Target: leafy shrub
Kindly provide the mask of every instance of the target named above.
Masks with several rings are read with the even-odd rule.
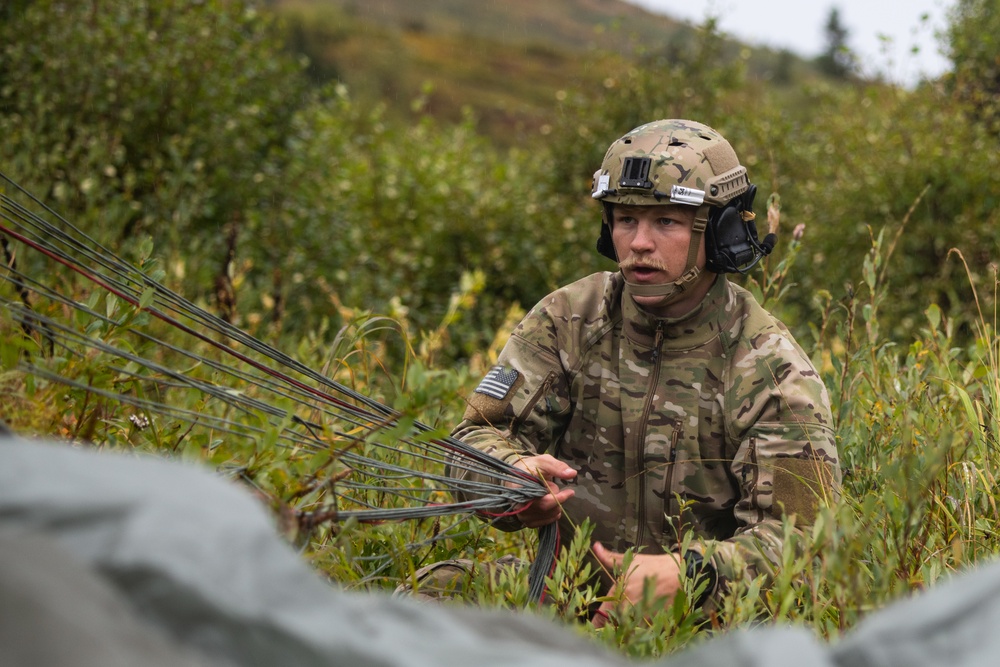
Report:
[[[759,581],[731,593],[715,617],[691,609],[683,599],[669,609],[647,608],[595,636],[633,656],[670,652],[717,629],[774,619],[804,623],[826,638],[838,635],[874,609],[995,553],[997,412],[1000,390],[995,308],[997,133],[982,106],[992,83],[984,39],[986,2],[960,1],[951,37],[956,76],[909,91],[881,84],[808,80],[793,88],[767,88],[747,78],[741,54],[726,53],[711,25],[683,48],[648,48],[638,61],[594,55],[601,79],[565,89],[546,133],[515,149],[500,148],[476,132],[472,112],[458,125],[435,121],[422,98],[414,99],[406,123],[382,107],[363,106],[336,84],[305,97],[300,64],[285,56],[266,19],[242,1],[70,3],[37,0],[0,7],[0,161],[12,174],[71,219],[142,260],[153,236],[167,277],[202,298],[220,272],[231,278],[241,324],[273,339],[305,363],[431,424],[448,427],[462,410],[462,398],[521,312],[559,284],[610,265],[593,251],[600,211],[588,200],[590,178],[609,142],[631,127],[656,117],[688,116],[718,127],[732,142],[760,188],[758,212],[770,194],[781,194],[784,233],[774,255],[745,281],[761,301],[783,314],[815,359],[833,398],[846,476],[843,501],[823,514],[810,535],[790,543],[778,582],[762,594]],[[240,439],[139,428],[122,406],[33,376],[17,366],[22,350],[38,351],[8,319],[1,320],[3,417],[19,429],[198,458],[251,482],[281,514],[313,480],[316,459]],[[531,536],[493,534],[474,521],[458,526],[466,534],[439,540],[440,524],[327,527],[289,537],[304,545],[316,564],[344,586],[390,587],[430,560],[459,556],[532,555]],[[584,542],[568,547],[552,579],[557,604],[543,612],[578,624],[581,608],[595,601],[578,566]],[[51,358],[55,370],[90,387],[115,388],[123,378],[97,355]],[[474,589],[481,603],[506,605],[526,597],[521,578]],[[120,306],[66,282],[62,287],[75,299],[112,312]],[[390,564],[376,571],[357,556],[386,556]],[[176,399],[194,413],[211,409],[198,399]],[[788,243],[787,231],[802,222],[806,235]],[[239,232],[230,244],[220,230],[235,221]],[[417,553],[408,547],[423,539],[430,545]]]
[[[272,21],[248,2],[172,0],[150,2],[126,0],[92,3],[34,0],[0,24],[0,137],[0,162],[7,173],[53,204],[77,224],[108,242],[150,235],[182,257],[199,257],[189,265],[204,290],[223,261],[224,225],[243,222],[250,210],[267,205],[281,193],[281,184],[264,178],[269,162],[280,159],[277,149],[283,145],[289,120],[305,94],[301,64],[284,54],[271,28]]]

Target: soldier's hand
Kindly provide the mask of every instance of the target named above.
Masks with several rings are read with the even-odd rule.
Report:
[[[561,505],[574,495],[574,490],[567,488],[560,489],[552,480],[568,480],[576,477],[578,472],[565,463],[547,454],[537,456],[527,457],[515,461],[514,466],[544,480],[549,488],[549,494],[535,500],[517,515],[525,527],[536,528],[552,523],[560,518],[562,511]]]
[[[681,560],[679,554],[667,553],[655,555],[638,554],[633,557],[629,571],[625,575],[621,583],[611,592],[610,596],[621,600],[621,605],[633,605],[642,598],[646,580],[652,580],[654,597],[664,605],[668,605],[680,587],[680,576]],[[623,564],[624,555],[607,549],[596,541],[593,545],[593,553],[598,560],[611,574]],[[616,610],[618,602],[606,601],[600,606],[593,619],[594,626],[600,628],[606,624],[612,611]]]

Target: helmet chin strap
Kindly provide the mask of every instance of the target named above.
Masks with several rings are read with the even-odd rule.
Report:
[[[656,307],[667,306],[680,300],[697,281],[702,273],[702,269],[696,266],[701,242],[708,221],[709,205],[699,205],[695,218],[690,239],[684,274],[678,279],[670,283],[656,284],[639,284],[626,281],[625,292],[632,297],[663,297]]]

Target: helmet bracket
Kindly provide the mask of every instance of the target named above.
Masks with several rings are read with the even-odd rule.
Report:
[[[648,179],[652,159],[648,157],[626,157],[623,162],[619,187],[623,189],[637,189],[645,191],[651,190],[654,184]]]

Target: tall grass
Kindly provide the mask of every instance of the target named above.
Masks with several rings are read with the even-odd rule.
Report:
[[[548,603],[531,611],[555,618],[631,656],[660,656],[729,628],[775,622],[803,624],[825,638],[837,637],[872,611],[993,556],[1000,546],[995,526],[998,518],[997,460],[1000,431],[996,413],[1000,392],[1000,349],[996,314],[997,278],[976,293],[978,320],[967,322],[948,317],[933,303],[926,304],[923,323],[906,345],[885,338],[879,326],[879,306],[892,297],[891,244],[879,232],[862,262],[860,282],[835,299],[829,291],[817,294],[825,317],[800,333],[821,372],[832,399],[844,475],[843,498],[822,510],[810,531],[800,535],[789,526],[782,566],[773,584],[765,590],[760,580],[736,585],[712,612],[691,606],[691,586],[665,609],[649,598],[599,631],[586,622],[586,609],[598,601],[583,555],[588,547],[589,528],[584,524],[572,544],[565,544],[549,582]],[[290,520],[290,510],[312,497],[326,462],[319,455],[274,447],[269,435],[242,440],[202,430],[178,431],[153,414],[147,427],[136,421],[134,409],[19,371],[16,362],[25,355],[42,355],[45,342],[0,319],[3,340],[2,417],[17,430],[110,447],[197,458],[246,482],[273,507],[280,527],[316,566],[340,586],[384,590],[413,579],[416,570],[427,563],[457,557],[485,563],[508,554],[530,561],[535,546],[530,532],[503,534],[470,517],[375,525],[325,524],[305,527]],[[466,368],[442,368],[437,360],[451,325],[461,311],[475,308],[478,281],[469,275],[458,288],[448,313],[435,331],[414,333],[403,312],[392,319],[359,312],[341,312],[345,327],[328,347],[319,342],[327,337],[310,335],[282,342],[301,359],[350,386],[390,403],[408,415],[444,429],[458,420],[464,406],[462,397],[494,358],[506,332]],[[802,242],[796,239],[746,283],[762,302],[778,311],[791,283]],[[478,576],[466,590],[465,600],[488,606],[523,607],[527,601],[526,571],[511,571],[499,576]],[[59,373],[90,387],[112,386],[122,381],[99,354],[49,358]],[[205,398],[177,391],[175,407],[203,411],[215,409]],[[123,306],[99,295],[80,294],[97,309],[119,310]],[[133,325],[160,327],[138,313],[128,320]],[[108,325],[100,334],[114,340],[121,332]],[[951,261],[965,261],[956,250]]]
[[[871,248],[861,264],[862,281],[835,301],[828,293],[817,296],[826,303],[824,320],[813,325],[812,351],[832,397],[844,476],[843,498],[822,510],[811,530],[802,535],[789,526],[782,565],[773,584],[763,590],[762,579],[734,586],[714,611],[691,608],[691,595],[680,595],[667,609],[648,599],[600,631],[579,623],[582,609],[594,601],[594,591],[582,585],[588,572],[581,572],[580,557],[589,531],[581,530],[577,540],[565,549],[550,584],[555,600],[540,612],[559,617],[632,657],[660,656],[729,628],[768,623],[791,623],[812,628],[820,638],[834,638],[853,627],[865,615],[903,597],[922,591],[950,575],[993,557],[1000,547],[995,527],[998,519],[997,450],[999,426],[996,416],[1000,363],[995,311],[997,280],[978,307],[980,317],[972,323],[948,318],[934,303],[925,306],[925,322],[906,345],[884,338],[878,321],[880,303],[892,296],[891,245],[882,234],[873,235]],[[796,239],[787,249],[783,258],[754,276],[748,285],[761,300],[778,310],[801,245]],[[514,596],[502,589],[492,599],[497,605]]]

